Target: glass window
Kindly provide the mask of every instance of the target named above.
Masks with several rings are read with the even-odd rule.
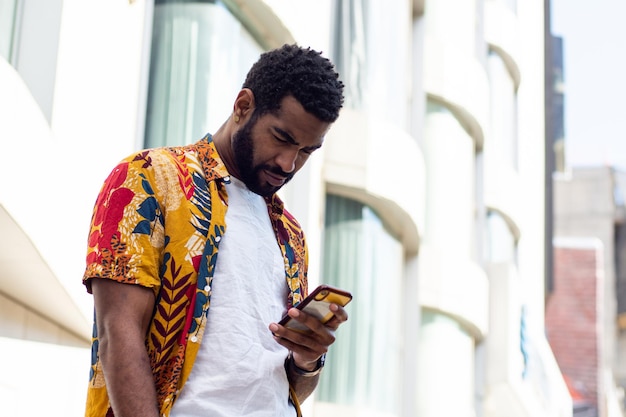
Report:
[[[407,34],[411,29],[411,20],[406,18],[407,11],[406,2],[384,2],[377,0],[343,0],[334,2],[334,15],[332,41],[332,58],[346,86],[346,106],[361,111],[375,113],[377,117],[404,126],[409,118],[410,110],[410,103],[406,89],[407,84],[412,83],[407,69],[411,66],[411,39]]]
[[[145,146],[150,147],[193,143],[207,133],[213,133],[228,117],[237,93],[241,86],[248,70],[263,50],[221,1],[205,1],[157,0],[155,4],[145,135]]]
[[[388,416],[398,415],[400,406],[401,354],[400,335],[402,299],[403,246],[385,227],[382,221],[373,210],[359,202],[335,195],[328,195],[326,203],[322,282],[349,290],[353,293],[354,299],[348,306],[349,320],[338,331],[336,344],[332,345],[327,358],[328,366],[322,375],[318,391],[318,401],[347,405],[357,405]]]
[[[345,97],[347,107],[358,109],[363,109],[363,95],[367,76],[366,53],[365,22],[366,0],[347,0],[336,2],[334,8],[334,24],[335,32],[333,38],[333,61],[339,71],[346,86]]]
[[[514,169],[518,169],[517,107],[517,97],[514,82],[502,58],[496,52],[491,51],[488,58],[488,70],[490,82],[491,98],[491,130],[494,146],[499,157]]]
[[[0,56],[4,57],[7,61],[11,62],[12,56],[12,49],[15,27],[17,7],[17,0],[0,0]]]

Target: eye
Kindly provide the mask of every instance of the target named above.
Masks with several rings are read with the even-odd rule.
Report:
[[[308,155],[310,155],[321,147],[321,145],[319,146],[314,146],[302,148],[300,151],[305,154]]]

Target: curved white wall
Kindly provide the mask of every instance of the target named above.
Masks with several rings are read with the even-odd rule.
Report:
[[[416,254],[419,243],[419,232],[424,226],[424,196],[425,176],[423,156],[415,140],[407,133],[396,126],[352,110],[344,109],[340,118],[329,133],[324,146],[324,156],[323,177],[329,188],[337,190],[343,194],[363,201],[375,208],[382,208],[380,215],[392,228],[403,242],[407,252]]]

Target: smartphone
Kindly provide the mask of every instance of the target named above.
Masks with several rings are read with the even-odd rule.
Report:
[[[316,317],[323,323],[327,322],[332,318],[334,314],[330,309],[330,304],[333,303],[343,307],[349,303],[352,299],[352,295],[347,291],[332,287],[328,285],[320,285],[303,300],[296,308]],[[308,332],[310,329],[287,315],[280,320],[279,324],[291,329],[302,332]]]

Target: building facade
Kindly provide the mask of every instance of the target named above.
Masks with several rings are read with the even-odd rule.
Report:
[[[1,262],[0,294],[18,307],[0,307],[0,340],[17,354],[35,342],[42,358],[50,348],[64,351],[68,361],[48,364],[47,376],[70,368],[75,397],[61,407],[80,409],[88,373],[91,301],[81,284],[87,228],[97,191],[113,165],[124,156],[142,147],[189,143],[216,129],[226,119],[245,72],[263,50],[293,42],[319,49],[335,62],[346,86],[346,105],[321,149],[281,194],[306,231],[311,252],[310,286],[325,282],[351,290],[355,299],[349,306],[350,321],[340,329],[315,396],[303,404],[307,416],[465,416],[470,417],[572,416],[572,401],[544,333],[546,265],[545,74],[546,2],[537,0],[400,0],[392,2],[373,0],[92,0],[0,0],[0,142],[7,151],[0,153],[0,195],[2,235],[31,244],[30,252],[10,243]],[[57,407],[34,404],[23,415],[17,399],[28,395],[41,364],[38,360],[23,382],[13,374],[0,373],[0,394],[24,416]],[[39,328],[23,316],[31,314],[47,323],[39,339],[28,335]],[[68,390],[51,376],[44,386],[53,392]]]
[[[556,278],[554,294],[548,299],[547,333],[554,347],[554,354],[571,386],[579,395],[580,415],[589,412],[601,417],[624,415],[624,389],[626,385],[625,321],[626,299],[624,291],[626,280],[626,267],[624,263],[626,248],[624,228],[625,212],[626,173],[608,166],[570,168],[554,176],[554,240]],[[568,337],[571,344],[595,346],[595,354],[589,351],[584,355],[572,355],[572,349],[561,345],[558,339]],[[571,304],[578,307],[570,308],[568,317],[562,317],[558,312],[566,311]],[[589,313],[595,313],[592,328]],[[585,288],[582,294],[576,294],[577,288]],[[586,303],[593,302],[593,306],[580,302],[583,297]],[[594,287],[596,296],[589,290]],[[587,333],[580,333],[583,328]]]
[[[548,339],[567,383],[572,397],[575,417],[582,416],[591,417],[606,416],[605,390],[602,368],[605,330],[603,316],[604,294],[604,262],[601,242],[594,238],[555,238],[555,288],[548,301],[546,315],[546,328]]]

